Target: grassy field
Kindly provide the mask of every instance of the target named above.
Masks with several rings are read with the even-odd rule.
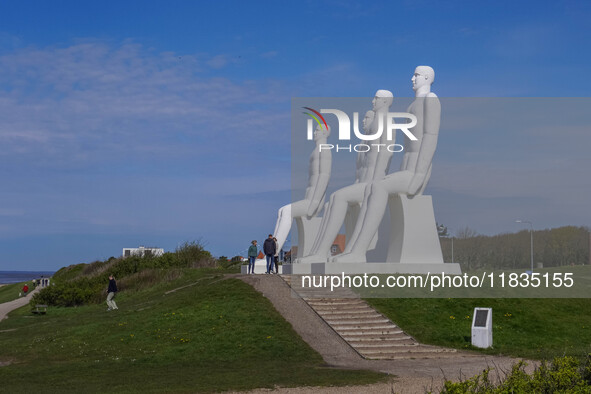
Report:
[[[50,390],[57,392],[202,392],[230,390],[244,390],[262,387],[312,385],[338,385],[371,383],[384,379],[384,375],[363,371],[338,370],[325,366],[320,356],[307,345],[275,310],[268,300],[240,280],[223,278],[213,270],[197,270],[185,269],[182,277],[171,282],[156,284],[145,290],[124,292],[117,296],[118,311],[107,312],[105,304],[65,308],[51,308],[46,316],[32,316],[29,307],[21,308],[0,324],[0,362],[13,362],[8,366],[0,367],[0,392],[15,393]],[[164,292],[193,284],[168,294]]]
[[[31,284],[30,286],[30,282],[23,282],[21,283],[11,284],[5,285],[0,287],[0,303],[8,302],[18,298],[19,293],[24,285],[25,283],[29,283],[30,291],[34,290]]]
[[[591,298],[366,298],[368,302],[395,322],[408,333],[423,343],[471,350],[471,326],[474,307],[493,307],[493,348],[484,350],[474,349],[489,354],[498,354],[539,359],[551,359],[558,356],[567,356],[581,357],[591,353]],[[577,295],[591,295],[588,290],[591,282],[591,266],[571,266],[536,269],[538,273],[572,272],[579,289]],[[478,294],[481,289],[477,289],[471,294]],[[479,277],[482,272],[472,272]]]
[[[474,307],[493,307],[493,348],[481,351],[490,354],[499,354],[538,359],[551,359],[556,356],[569,355],[579,357],[591,352],[591,299],[405,299],[367,299],[368,302],[394,321],[405,331],[423,343],[452,347],[460,349],[471,349],[471,326]]]

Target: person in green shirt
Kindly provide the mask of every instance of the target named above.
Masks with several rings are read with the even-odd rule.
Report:
[[[251,245],[248,250],[248,257],[249,261],[248,270],[248,274],[254,274],[255,261],[258,254],[257,240],[252,240]]]

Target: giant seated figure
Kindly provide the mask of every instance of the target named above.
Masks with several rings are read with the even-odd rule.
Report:
[[[386,149],[374,150],[366,152],[359,152],[357,156],[355,182],[351,185],[340,189],[331,194],[312,248],[302,247],[302,243],[298,243],[298,255],[303,250],[300,256],[305,256],[297,259],[297,263],[304,264],[326,262],[330,254],[330,248],[344,221],[347,229],[347,239],[351,236],[359,213],[360,205],[363,201],[365,187],[376,179],[382,179],[386,174],[391,155]],[[363,128],[366,134],[373,134],[378,126],[377,118],[383,118],[388,111],[393,101],[393,94],[386,90],[378,90],[372,102],[373,109],[367,112],[363,120]],[[382,141],[376,143],[385,143],[386,133],[383,133]],[[309,245],[309,241],[305,239],[304,246]],[[312,234],[309,230],[306,234]]]
[[[402,263],[443,263],[436,228],[430,196],[421,196],[430,177],[432,161],[436,148],[440,123],[441,106],[437,96],[430,90],[434,79],[434,70],[427,66],[418,66],[412,78],[413,88],[416,98],[407,110],[416,116],[417,124],[411,131],[417,140],[412,140],[405,134],[404,155],[400,170],[372,182],[365,187],[363,202],[355,228],[344,252],[331,259],[335,263],[357,263],[366,262],[366,253],[373,238],[376,234],[390,201],[390,230],[389,245],[386,261]]]

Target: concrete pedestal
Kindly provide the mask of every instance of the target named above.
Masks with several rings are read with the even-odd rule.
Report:
[[[300,257],[307,256],[310,252],[316,238],[321,222],[322,218],[318,217],[314,217],[310,219],[305,218],[300,216],[295,218],[298,234],[298,243],[297,256],[291,257]]]
[[[412,263],[392,263],[384,262],[382,263],[326,263],[296,264],[282,265],[283,269],[282,273],[286,274],[305,275],[341,275],[342,273],[351,275],[358,274],[425,274],[429,273],[434,274],[439,274],[443,273],[451,275],[460,275],[462,271],[458,263],[426,263],[422,264]]]
[[[389,226],[389,231],[380,230],[379,239],[389,240],[379,247],[384,249],[373,255],[382,256],[380,260],[367,262],[341,263],[330,262],[305,264],[295,263],[283,268],[283,273],[294,274],[388,274],[422,274],[431,273],[462,274],[458,263],[444,263],[438,236],[431,197],[423,195],[410,198],[405,195],[392,195],[389,200],[389,218],[383,218]],[[300,247],[298,244],[298,255]]]

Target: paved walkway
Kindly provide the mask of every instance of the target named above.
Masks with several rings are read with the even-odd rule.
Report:
[[[37,287],[32,291],[25,297],[18,298],[12,301],[0,304],[0,322],[4,319],[8,313],[12,311],[28,304],[31,299],[32,295],[39,291],[41,287]]]
[[[363,358],[344,340],[302,299],[294,297],[290,287],[277,275],[243,275],[237,277],[251,285],[269,299],[277,310],[293,327],[296,332],[315,350],[320,354],[328,365],[344,369],[366,369],[396,375],[396,380],[391,383],[382,383],[378,385],[337,388],[309,388],[277,389],[276,393],[359,393],[385,392],[404,393],[423,393],[427,389],[438,393],[445,379],[458,380],[473,376],[490,367],[494,369],[490,378],[495,378],[497,374],[502,375],[511,370],[511,366],[519,360],[513,358],[483,355],[476,352],[460,352],[442,359],[367,360]],[[265,393],[269,390],[256,390],[252,393]],[[529,373],[533,370],[533,363],[529,363]]]

